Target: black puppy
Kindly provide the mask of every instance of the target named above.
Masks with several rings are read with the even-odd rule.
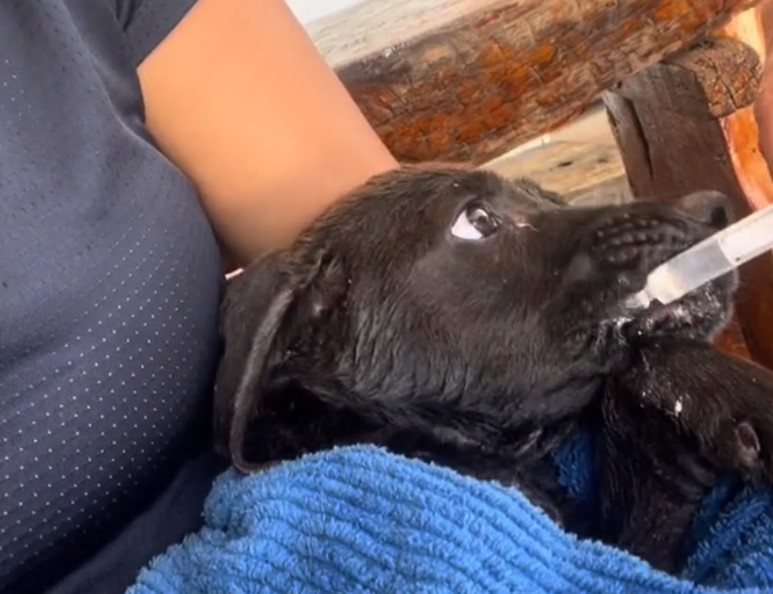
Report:
[[[631,485],[607,481],[607,501],[625,502],[645,479],[620,460],[627,447],[649,448],[645,433],[628,433],[644,415],[667,430],[716,445],[726,436],[707,434],[697,411],[681,416],[683,427],[662,411],[671,405],[668,390],[650,403],[634,370],[648,347],[663,339],[705,340],[725,321],[736,280],[719,280],[677,306],[630,313],[624,300],[642,287],[648,270],[728,222],[723,200],[714,194],[690,195],[675,208],[651,202],[601,208],[566,208],[559,197],[525,181],[512,184],[489,172],[454,167],[409,167],[377,177],[345,198],[312,224],[290,249],[271,254],[248,268],[230,284],[222,307],[222,333],[225,341],[215,398],[216,446],[241,470],[339,444],[373,442],[397,452],[455,467],[460,472],[516,485],[560,522],[568,505],[544,464],[547,452],[553,450],[597,401],[617,432],[608,433],[601,455],[613,472]],[[597,530],[608,541],[621,542],[646,558],[654,557],[643,542],[622,538],[636,529],[638,507],[625,526],[608,510]],[[748,467],[748,454],[716,456],[709,466]],[[727,403],[720,411],[732,426],[737,405],[722,394],[699,396]],[[741,443],[756,439],[759,427],[737,430]],[[688,453],[699,450],[684,437]]]

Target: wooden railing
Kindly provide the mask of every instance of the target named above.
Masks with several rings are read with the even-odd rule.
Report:
[[[668,200],[692,190],[710,188],[724,191],[731,197],[738,217],[773,201],[773,184],[757,145],[757,129],[751,105],[757,92],[765,46],[755,0],[366,0],[355,7],[308,25],[310,34],[378,133],[399,160],[406,162],[437,160],[483,164],[528,140],[568,122],[601,96],[604,100],[634,196]],[[721,347],[773,367],[773,257],[764,257],[744,267],[735,323],[719,340]]]
[[[390,149],[402,161],[444,160],[483,163],[522,142],[570,120],[608,88],[654,64],[728,22],[732,16],[755,2],[742,0],[367,0],[360,4],[308,26],[313,39]]]

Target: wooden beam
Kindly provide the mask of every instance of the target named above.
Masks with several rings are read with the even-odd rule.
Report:
[[[632,76],[615,86],[615,93],[632,100],[643,99],[661,94],[663,108],[697,118],[712,119],[731,115],[740,108],[750,105],[756,98],[757,87],[756,83],[761,74],[761,63],[758,55],[753,48],[737,39],[723,38],[706,38],[689,51],[679,52],[648,68],[645,76]]]
[[[564,123],[580,113],[603,90],[653,64],[727,22],[732,15],[760,0],[367,0],[362,4],[309,25],[309,32],[369,120],[398,159],[407,162],[431,160],[466,161],[479,164],[500,155],[516,145]]]
[[[726,85],[705,85],[699,64],[705,63],[697,53],[703,52],[705,47],[694,48],[692,56],[682,56],[680,64],[693,65],[681,69],[672,77],[670,85],[663,85],[662,68],[642,72],[626,84],[637,92],[624,94],[605,92],[604,97],[613,131],[617,139],[634,197],[669,200],[695,190],[712,189],[724,192],[732,199],[736,217],[741,217],[773,202],[773,184],[766,164],[759,151],[758,134],[752,103],[758,91],[764,52],[764,39],[757,8],[739,15],[719,32],[731,44],[721,43],[730,52],[733,44],[744,43],[749,51],[744,62],[713,58],[712,63],[725,65],[717,75]],[[767,254],[741,268],[742,280],[736,303],[736,322],[719,340],[720,347],[737,354],[747,354],[753,359],[773,369],[773,256]],[[726,117],[710,118],[706,116],[712,105],[733,105],[738,109]],[[680,97],[704,97],[706,109],[688,110]]]

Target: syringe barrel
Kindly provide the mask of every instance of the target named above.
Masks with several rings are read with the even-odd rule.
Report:
[[[769,205],[744,218],[716,235],[717,240],[726,257],[736,265],[746,262],[770,249],[773,244],[773,205]]]
[[[646,291],[649,295],[664,304],[671,303],[706,283],[727,273],[773,247],[773,205],[770,205],[738,221],[695,245],[653,270],[648,277]]]
[[[665,305],[678,299],[693,290],[721,275],[733,271],[734,265],[726,256],[716,238],[711,237],[695,245],[653,270],[648,277],[647,289],[651,297],[656,299]]]

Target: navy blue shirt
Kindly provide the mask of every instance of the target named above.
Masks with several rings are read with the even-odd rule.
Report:
[[[86,560],[154,501],[183,465],[208,442],[207,412],[218,352],[216,315],[222,279],[217,245],[191,182],[158,151],[143,125],[143,105],[135,68],[180,20],[195,0],[3,0],[0,4],[0,592],[32,591],[54,581]]]

